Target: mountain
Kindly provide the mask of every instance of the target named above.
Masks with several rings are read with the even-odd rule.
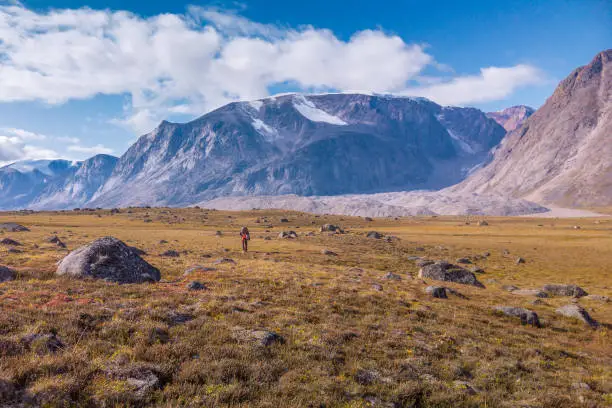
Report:
[[[490,151],[505,135],[504,129],[481,111],[471,108],[442,107],[426,99],[358,94],[333,94],[311,95],[289,94],[248,102],[231,103],[186,124],[163,122],[151,133],[143,136],[120,158],[110,178],[92,198],[90,205],[103,207],[133,205],[186,205],[223,196],[298,194],[302,195],[328,195],[442,188],[460,181],[475,167],[487,160]]]
[[[486,116],[494,120],[503,127],[508,133],[520,127],[535,111],[533,108],[523,105],[517,105],[495,112],[490,112],[486,113]]]
[[[452,188],[453,192],[500,193],[515,197],[521,197],[540,203],[571,207],[612,205],[612,72],[612,49],[600,53],[587,65],[576,69],[558,85],[552,96],[519,128],[509,133],[497,149],[491,162],[457,186]]]
[[[118,159],[112,156],[104,155],[98,155],[81,162],[62,160],[46,160],[22,161],[0,168],[0,208],[30,208],[34,209],[55,208],[68,208],[85,204],[107,179],[115,166]]]

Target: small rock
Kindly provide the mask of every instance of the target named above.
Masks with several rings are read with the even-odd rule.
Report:
[[[332,251],[327,249],[320,250],[322,255],[331,256],[337,256],[338,254]]]
[[[484,221],[480,221],[476,224],[479,226],[487,226],[489,225],[488,222],[483,220]]]
[[[512,292],[520,289],[520,288],[514,285],[503,285],[502,288],[503,289],[507,291]]]
[[[535,312],[527,309],[515,307],[501,306],[496,306],[494,309],[498,312],[502,313],[508,316],[520,318],[522,324],[529,324],[540,328],[540,324],[538,316]]]
[[[207,272],[216,271],[216,269],[211,267],[207,267],[199,265],[196,265],[189,268],[184,272],[183,276],[189,275],[193,273],[200,272]]]
[[[294,231],[282,231],[281,233],[280,231],[278,238],[281,239],[294,239],[298,237],[297,233]]]
[[[448,298],[445,287],[431,286],[429,286],[425,288],[425,292],[431,295],[432,297],[437,298],[446,299]]]
[[[375,231],[371,231],[366,234],[367,239],[368,238],[375,239],[381,239],[383,238],[383,234],[380,233]]]
[[[287,223],[290,221],[286,218],[281,218],[280,221],[282,223]]]
[[[361,385],[367,386],[379,381],[381,375],[377,371],[373,370],[365,370],[361,369],[356,372],[354,376],[354,381]]]
[[[554,296],[569,296],[578,298],[589,295],[588,293],[580,287],[576,285],[552,284],[548,284],[543,286],[542,290]]]
[[[171,257],[175,258],[180,256],[180,254],[178,251],[172,250],[168,250],[160,254],[161,257]]]
[[[519,264],[523,264],[527,261],[521,257],[518,257],[515,261],[515,262],[517,265]]]
[[[367,222],[371,222],[374,220],[370,217],[366,217],[363,219]]]
[[[234,330],[233,335],[236,340],[246,342],[251,342],[256,344],[260,346],[267,347],[275,343],[281,344],[285,344],[285,339],[277,333],[271,331],[265,330],[254,330],[242,329],[238,328]]]
[[[589,300],[601,302],[605,303],[610,302],[610,298],[606,296],[600,295],[588,295],[584,297],[584,299]]]
[[[393,273],[391,271],[384,276],[385,279],[393,280],[397,280],[397,281],[401,280],[401,276]]]
[[[477,266],[471,266],[469,270],[473,273],[477,273],[481,274],[486,272],[481,268]]]
[[[191,291],[199,291],[207,289],[205,285],[198,281],[192,281],[187,285],[187,289]]]
[[[598,322],[591,318],[591,317],[586,310],[578,305],[574,304],[569,304],[556,309],[556,313],[564,316],[572,318],[577,319],[585,323],[594,328],[599,326]]]
[[[14,280],[16,275],[15,272],[7,267],[3,266],[0,265],[0,283],[8,281]]]
[[[53,333],[49,334],[30,334],[20,339],[23,345],[40,355],[48,353],[54,353],[64,348],[65,346],[63,342],[58,338],[56,334]]]
[[[377,291],[383,291],[383,286],[379,284],[376,284],[376,283],[372,285],[372,288]]]
[[[325,224],[320,228],[320,232],[333,232],[344,233],[344,232],[341,227],[335,225],[329,224]]]
[[[23,245],[19,242],[9,238],[5,238],[1,240],[0,239],[0,244],[8,246],[19,246]]]
[[[469,259],[465,257],[464,257],[456,260],[456,263],[463,264],[472,264],[472,261]]]
[[[213,262],[215,264],[236,264],[236,263],[233,259],[229,258],[220,258]]]
[[[159,241],[159,244],[163,244],[161,245],[166,244],[169,242],[167,240],[163,240],[163,239]]]
[[[217,236],[221,236],[223,235],[222,231],[216,231],[215,234]]]

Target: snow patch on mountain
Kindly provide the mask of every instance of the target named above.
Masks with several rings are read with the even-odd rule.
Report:
[[[314,122],[320,122],[327,123],[340,126],[347,125],[347,123],[341,119],[326,112],[316,107],[315,104],[302,95],[296,95],[294,101],[294,105],[295,109],[299,111],[303,116],[310,120]]]

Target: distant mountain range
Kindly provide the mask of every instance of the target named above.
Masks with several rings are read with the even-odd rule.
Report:
[[[106,156],[99,156],[51,174],[37,170],[19,172],[18,164],[0,169],[0,178],[19,178],[18,183],[0,182],[0,189],[11,198],[0,202],[1,208],[68,208],[77,206],[186,205],[223,196],[299,194],[304,195],[329,195],[423,189],[439,189],[459,182],[473,169],[487,160],[490,150],[499,143],[506,133],[502,127],[479,110],[472,108],[443,107],[426,99],[358,94],[332,94],[312,95],[290,94],[255,101],[232,103],[185,124],[163,122],[152,133],[142,136],[119,160]],[[48,165],[57,166],[65,162],[59,161]]]
[[[367,214],[368,206],[376,206],[376,214],[401,214],[428,213],[430,207],[445,213],[453,213],[453,207],[465,212],[508,214],[544,211],[537,203],[567,206],[612,206],[612,145],[609,140],[612,130],[612,49],[597,55],[589,65],[577,69],[566,78],[542,107],[536,111],[526,106],[516,106],[497,112],[486,113],[474,108],[444,107],[422,98],[358,94],[282,95],[249,102],[231,103],[184,125],[163,121],[152,133],[142,136],[120,159],[102,154],[79,163],[62,160],[19,162],[0,169],[0,208],[61,209],[75,207],[109,207],[135,205],[185,206],[200,203],[214,203],[226,207],[249,207],[249,196],[260,196],[251,201],[259,205],[284,207],[298,205],[310,209],[324,208],[347,213]],[[440,193],[404,193],[400,192],[441,189]],[[372,196],[363,194],[397,192]],[[304,202],[299,196],[314,197]]]

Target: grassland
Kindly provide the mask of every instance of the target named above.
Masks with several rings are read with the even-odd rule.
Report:
[[[572,301],[562,297],[540,299],[515,295],[503,289],[504,284],[535,289],[547,283],[573,283],[593,294],[612,297],[612,218],[569,220],[518,218],[488,218],[489,227],[461,217],[382,219],[369,221],[359,218],[267,211],[233,213],[196,209],[155,209],[87,212],[0,213],[0,223],[14,221],[30,228],[30,232],[0,233],[0,239],[9,237],[22,243],[17,254],[0,245],[0,263],[17,271],[17,280],[0,283],[0,406],[73,406],[250,407],[596,407],[612,405],[612,304],[583,298],[578,301],[602,326],[596,330],[555,313],[556,308]],[[76,247],[108,234],[148,253],[142,257],[162,271],[162,281],[154,284],[122,285],[98,281],[55,278],[56,262]],[[451,260],[471,256],[485,272],[478,275],[486,289],[447,283],[466,298],[433,299],[423,292],[428,283],[416,277],[418,269],[409,256]],[[537,312],[543,324],[541,328],[520,325],[520,320],[498,315],[491,310],[494,305],[522,306]],[[254,330],[271,331],[285,339],[265,346],[238,334]],[[241,253],[238,231],[246,223],[253,237],[248,254]],[[322,223],[340,224],[347,232],[337,235],[318,232]],[[365,238],[370,229],[398,238],[388,241]],[[186,285],[195,279],[206,285],[206,291],[188,291]],[[300,238],[292,240],[277,238],[282,230],[295,230]],[[185,270],[195,265],[216,268],[184,276]],[[46,242],[51,235],[58,235],[69,249]],[[22,340],[33,333],[45,336],[28,345]],[[181,253],[177,258],[159,256],[169,248]],[[388,271],[401,276],[401,281],[384,278]],[[213,264],[221,257],[234,259],[234,263]],[[49,338],[60,340],[58,345],[49,344]],[[323,255],[323,248],[338,255]],[[517,256],[527,260],[517,265]]]

